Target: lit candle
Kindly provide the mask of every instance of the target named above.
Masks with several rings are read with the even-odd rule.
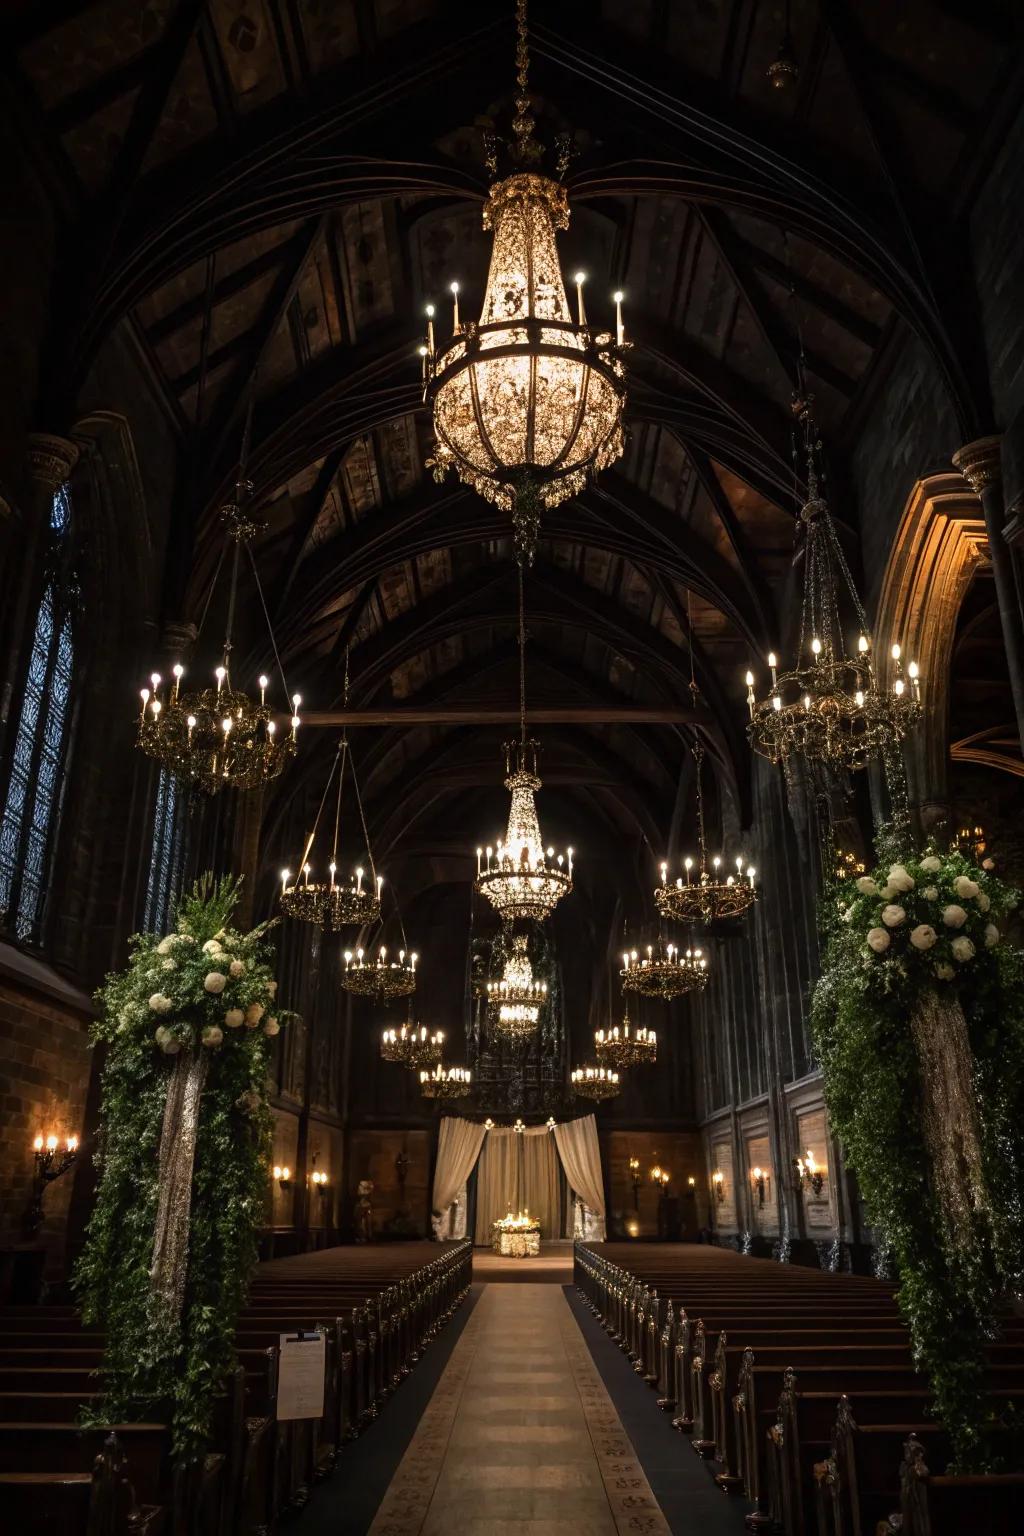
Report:
[[[303,866],[304,883],[307,888],[309,884],[310,869],[312,867],[306,862]]]
[[[357,887],[357,895],[361,895],[361,888],[363,875],[363,871],[362,867],[357,867],[355,873],[356,873]]]
[[[275,721],[271,720],[267,722],[267,734],[272,744],[276,732],[276,726]]]
[[[693,859],[688,856],[684,860],[684,866],[686,873],[686,882],[688,886],[691,882],[691,873],[693,866]]]
[[[753,690],[754,678],[752,673],[749,669],[745,675],[745,681],[747,689],[746,700],[751,720],[753,720],[755,699]]]
[[[264,675],[260,675],[258,679],[258,684],[260,688],[261,696],[261,707],[265,705],[265,692],[268,685],[268,678]]]
[[[430,356],[434,354],[434,334],[433,319],[435,311],[435,306],[431,303],[426,305],[427,327],[427,349]]]
[[[58,1143],[57,1135],[51,1134],[46,1139],[45,1145],[47,1151],[52,1151],[56,1150]]]
[[[816,657],[821,655],[822,645],[820,639],[816,637],[813,637],[811,645],[812,652]]]
[[[78,1138],[75,1134],[67,1138],[66,1143],[66,1150],[69,1152],[73,1152],[77,1151],[78,1145]]]
[[[146,707],[150,696],[150,689],[143,687],[140,692],[142,703],[140,714],[141,719],[145,718]]]
[[[219,695],[226,676],[226,668],[220,665],[215,672],[217,687],[217,694],[219,698]]]
[[[44,1143],[42,1135],[38,1134],[33,1143],[33,1150],[37,1153],[42,1152]]]
[[[188,715],[187,720],[188,744],[191,744],[192,733],[196,726],[197,720],[194,715]]]
[[[161,683],[161,679],[160,674],[154,672],[151,676],[151,681],[154,693],[158,691]]]
[[[377,887],[377,898],[379,902],[381,896],[383,883],[383,876],[378,876],[376,881]]]
[[[151,703],[151,709],[154,719],[157,720],[159,716],[162,707],[161,702],[158,698],[154,698]]]
[[[586,321],[584,309],[583,292],[583,285],[587,275],[581,271],[577,271],[574,278],[576,288],[578,319],[578,325],[581,327],[585,325]]]
[[[568,872],[571,879],[573,871],[573,859],[574,851],[571,846],[567,848],[568,866]]]
[[[483,849],[479,846],[476,851],[477,867],[477,878],[481,877],[482,869],[482,865]]]
[[[622,306],[624,294],[621,290],[617,290],[613,295],[613,300],[616,306],[616,344],[621,347],[624,343],[624,327],[622,317]]]
[[[459,309],[458,293],[459,295],[459,282],[453,281],[450,286],[450,290],[453,296],[453,331],[457,334],[460,328]]]
[[[179,696],[180,682],[184,672],[183,666],[179,663],[173,667],[173,673],[175,680],[173,694],[174,701],[176,702]]]
[[[224,736],[226,740],[230,733],[232,728],[232,720],[230,716],[225,716],[222,720],[221,725]]]
[[[286,889],[288,881],[290,877],[290,872],[288,869],[284,869],[281,874],[282,884],[282,895]]]
[[[774,652],[769,652],[767,660],[771,672],[772,684],[774,689],[777,684],[777,676],[776,672],[777,666],[777,659]]]
[[[333,891],[335,885],[336,863],[332,861],[329,865],[330,881],[330,886]]]

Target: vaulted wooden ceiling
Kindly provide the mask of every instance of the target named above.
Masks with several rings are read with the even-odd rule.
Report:
[[[349,650],[354,704],[515,702],[514,575],[506,519],[459,485],[434,486],[416,354],[424,307],[458,277],[469,312],[482,292],[489,246],[480,228],[484,129],[506,125],[511,88],[512,0],[64,0],[8,7],[8,86],[64,226],[40,419],[73,419],[75,398],[111,331],[121,328],[140,355],[180,447],[180,517],[174,530],[167,618],[197,616],[218,554],[216,512],[234,480],[249,389],[255,393],[251,472],[263,520],[256,554],[289,677],[312,708],[337,706]],[[857,517],[843,493],[842,462],[895,353],[911,332],[931,351],[966,439],[989,424],[990,408],[962,284],[966,210],[1016,100],[1021,61],[1018,7],[953,0],[794,0],[790,17],[800,79],[788,93],[773,91],[765,73],[781,42],[784,6],[748,0],[540,0],[531,7],[532,87],[542,136],[573,132],[572,227],[562,242],[565,270],[588,269],[592,308],[622,285],[632,341],[627,455],[586,494],[548,515],[528,595],[533,703],[686,705],[691,653],[707,710],[722,820],[734,840],[749,814],[741,677],[749,658],[783,642],[790,615],[795,507],[789,407],[801,348],[834,468],[832,492],[840,519]],[[627,835],[659,856],[678,826],[688,787],[688,725],[550,728],[544,735],[547,804],[615,844]],[[499,817],[498,732],[438,722],[360,736],[366,791],[381,837],[419,836],[440,856],[470,822]],[[313,787],[332,746],[325,739],[283,794],[277,820],[300,782]]]

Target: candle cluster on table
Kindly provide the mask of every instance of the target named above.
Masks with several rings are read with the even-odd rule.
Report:
[[[658,946],[648,945],[643,953],[634,949],[623,953],[623,965],[619,972],[624,992],[668,1000],[706,986],[709,976],[707,959],[700,948],[688,948],[684,950],[672,943],[663,944],[659,942]]]
[[[342,988],[354,994],[368,996],[381,1000],[411,995],[416,989],[416,965],[419,954],[400,949],[390,958],[386,946],[381,946],[375,959],[362,948],[344,951],[345,969],[341,979]]]

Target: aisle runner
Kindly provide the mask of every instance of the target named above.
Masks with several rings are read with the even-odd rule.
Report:
[[[370,1536],[510,1536],[519,1532],[566,1536],[671,1536],[663,1516],[560,1288],[524,1285],[487,1285],[459,1341],[371,1526]]]

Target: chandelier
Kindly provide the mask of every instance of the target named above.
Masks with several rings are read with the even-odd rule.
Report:
[[[528,84],[526,0],[517,0],[517,84],[511,156],[516,171],[493,185],[483,211],[483,229],[493,234],[490,268],[479,322],[460,322],[457,282],[450,285],[454,298],[453,335],[446,347],[435,346],[433,306],[427,306],[427,336],[422,350],[425,397],[432,408],[436,442],[435,455],[428,463],[439,481],[450,468],[485,499],[512,513],[517,548],[528,561],[533,557],[541,510],[580,492],[589,476],[614,462],[623,452],[624,352],[621,293],[616,293],[616,331],[594,330],[586,321],[583,300],[584,272],[575,274],[577,319],[572,320],[558,260],[556,231],[569,227],[566,187],[532,170],[543,154],[534,136]],[[497,158],[491,151],[487,167],[496,176]],[[561,179],[568,168],[564,152],[557,170]]]
[[[264,615],[266,608],[250,541],[258,528],[245,509],[254,485],[243,475],[236,484],[234,501],[222,508],[221,516],[232,551],[225,636],[220,664],[215,670],[215,685],[196,692],[181,689],[185,667],[179,662],[172,667],[173,682],[166,687],[159,673],[152,673],[149,686],[141,689],[141,708],[137,724],[137,746],[181,781],[212,796],[226,786],[244,790],[264,786],[278,776],[296,751],[300,695],[291,696],[290,728],[280,734],[265,697],[270,683],[266,675],[258,677],[259,701],[232,685],[230,666],[240,558],[243,547],[249,559]],[[277,655],[276,644],[270,630],[271,647]],[[215,588],[220,565],[213,579]]]
[[[372,997],[379,1001],[412,995],[416,988],[416,971],[417,953],[401,949],[397,953],[397,958],[388,958],[386,947],[382,946],[375,960],[363,948],[344,952],[345,970],[341,978],[341,986],[352,994]]]
[[[488,996],[492,1026],[499,1034],[514,1040],[528,1039],[536,1027],[548,990],[546,982],[535,980],[527,948],[527,936],[519,933],[512,939],[512,951],[505,961],[502,978],[498,981],[488,982]]]
[[[606,1030],[600,1029],[595,1032],[595,1052],[598,1065],[624,1070],[639,1065],[650,1065],[655,1063],[657,1058],[657,1038],[655,1032],[644,1027],[632,1029],[627,1013],[624,1017],[621,1028],[617,1025]]]
[[[706,960],[701,949],[688,948],[684,951],[671,943],[666,945],[659,941],[658,947],[649,944],[643,956],[635,950],[624,952],[620,974],[623,992],[669,1001],[688,992],[702,990],[707,984],[709,977]]]
[[[537,774],[537,743],[527,737],[525,695],[525,640],[523,566],[520,561],[518,575],[520,683],[520,738],[505,744],[506,762],[505,787],[512,793],[506,835],[495,847],[477,848],[476,890],[487,898],[505,922],[525,919],[544,920],[562,897],[572,890],[573,850],[555,856],[553,848],[543,848],[534,796],[543,783]]]
[[[619,1071],[599,1065],[586,1065],[573,1070],[571,1074],[571,1089],[575,1095],[588,1098],[595,1101],[605,1100],[615,1096],[622,1090]]]
[[[468,1069],[456,1066],[446,1067],[439,1061],[433,1070],[420,1070],[420,1085],[422,1097],[431,1099],[446,1100],[467,1097],[471,1089],[471,1073]]]
[[[873,670],[866,616],[838,539],[822,488],[821,444],[808,397],[796,399],[793,407],[802,431],[808,494],[800,515],[804,536],[804,584],[797,661],[792,670],[780,672],[774,652],[767,656],[772,681],[769,694],[757,700],[753,672],[746,672],[749,738],[753,749],[776,765],[798,755],[811,762],[852,770],[864,768],[870,759],[886,753],[909,733],[921,717],[921,679],[917,663],[911,660],[904,673],[900,644],[892,645],[893,680],[891,688],[882,687]],[[841,624],[839,601],[842,588],[854,611],[860,629],[855,658],[846,652]]]
[[[365,926],[380,917],[383,879],[376,874],[356,773],[346,735],[343,735],[310,833],[294,881],[289,870],[282,870],[281,907],[286,914],[298,920],[312,923],[327,932],[336,932],[346,926]],[[358,864],[347,878],[337,879],[337,860],[345,770],[351,763],[351,775],[370,873],[367,879],[363,866]],[[308,861],[335,773],[338,777],[332,849],[327,881],[311,880],[311,866]]]
[[[445,1037],[444,1032],[440,1030],[430,1033],[425,1026],[416,1027],[410,1024],[403,1024],[399,1029],[387,1028],[382,1031],[381,1044],[381,1058],[386,1062],[400,1064],[410,1069],[418,1069],[441,1059]]]

